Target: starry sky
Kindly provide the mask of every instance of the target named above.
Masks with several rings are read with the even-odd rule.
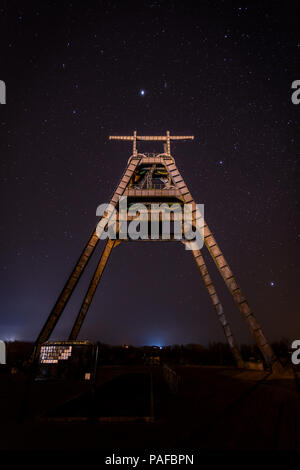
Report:
[[[171,152],[196,202],[205,204],[206,219],[267,337],[272,341],[285,337],[292,340],[300,337],[300,318],[298,294],[300,229],[299,222],[299,137],[300,107],[291,103],[291,83],[300,77],[300,31],[295,2],[271,1],[92,1],[0,1],[0,79],[6,82],[7,104],[0,106],[1,206],[1,233],[0,286],[1,292],[0,339],[35,340],[97,221],[96,209],[99,204],[108,202],[123,172],[131,151],[130,143],[108,141],[108,135],[130,135],[136,128],[141,135],[163,134],[169,129],[173,134],[194,135],[195,141],[172,144]],[[148,344],[199,343],[206,345],[211,341],[224,341],[223,334],[191,254],[179,243],[123,243],[113,251],[79,337],[112,343]],[[102,240],[52,336],[62,340],[68,336],[104,244]],[[206,250],[205,258],[238,342],[251,342],[251,336]],[[161,144],[139,144],[139,151],[161,151]]]

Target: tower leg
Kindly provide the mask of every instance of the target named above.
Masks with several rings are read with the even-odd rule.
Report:
[[[204,224],[204,242],[209,251],[233,298],[238,308],[244,317],[249,329],[253,336],[266,362],[267,366],[273,366],[273,364],[278,363],[278,361],[255,316],[251,310],[247,301],[238,285],[236,280],[217,243],[206,223]]]
[[[204,221],[204,242],[210,253],[233,298],[244,318],[249,329],[253,336],[255,341],[263,356],[267,366],[279,371],[282,369],[282,368],[268,341],[264,335],[260,326],[254,314],[251,310],[237,283],[231,270],[206,223]],[[195,206],[195,202],[173,160],[170,159],[165,161],[166,166],[172,178],[173,182],[181,194],[184,203],[193,203]],[[196,216],[197,209],[193,209],[193,217]]]
[[[66,284],[65,285],[56,303],[44,325],[35,343],[34,351],[29,360],[29,364],[33,362],[39,352],[39,346],[49,338],[66,305],[83,271],[99,240],[99,234],[103,231],[108,219],[102,218],[99,223],[96,230],[94,231],[82,253]],[[116,207],[118,203],[120,196],[122,196],[127,185],[141,158],[135,158],[130,161],[113,196],[110,201],[110,206]]]
[[[201,252],[200,250],[194,250],[192,252],[195,260],[200,272],[202,279],[207,290],[214,308],[216,312],[233,355],[235,359],[236,363],[239,368],[244,368],[244,363],[242,357],[232,332],[223,310],[223,307],[219,299],[209,273]]]
[[[102,254],[99,262],[89,286],[88,290],[84,299],[77,317],[68,340],[76,340],[85,318],[91,303],[97,287],[104,270],[111,252],[115,244],[116,240],[107,239],[108,240]]]
[[[74,268],[61,293],[57,300],[57,301],[49,316],[40,333],[36,341],[37,345],[47,341],[53,330],[66,304],[74,289],[96,246],[99,240],[99,239],[95,231],[90,238]]]

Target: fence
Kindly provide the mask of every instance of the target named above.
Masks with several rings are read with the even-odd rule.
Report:
[[[176,372],[167,365],[163,364],[162,368],[162,372],[163,378],[169,387],[170,391],[173,393],[177,393],[179,388],[180,380],[180,378]]]

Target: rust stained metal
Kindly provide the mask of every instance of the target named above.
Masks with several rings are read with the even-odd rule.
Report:
[[[74,324],[70,335],[68,340],[76,340],[85,318],[91,303],[104,270],[107,264],[111,252],[115,245],[115,240],[108,239],[106,245],[92,279],[89,286],[88,290],[84,299],[77,317]]]

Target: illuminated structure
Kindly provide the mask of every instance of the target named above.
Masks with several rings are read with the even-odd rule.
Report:
[[[49,378],[65,378],[72,379],[76,378],[82,380],[90,380],[95,370],[95,365],[98,359],[98,349],[97,345],[89,341],[48,341],[41,345],[39,353],[39,364],[37,377],[42,379]]]
[[[193,203],[193,222],[198,218],[198,214],[195,202],[176,165],[170,149],[170,142],[176,140],[193,139],[193,136],[171,136],[168,130],[164,136],[138,136],[136,130],[132,136],[110,136],[110,140],[132,141],[133,145],[133,151],[121,180],[110,201],[110,207],[118,210],[120,196],[127,196],[129,202],[141,202],[147,205],[153,201],[171,203],[175,201],[181,204]],[[240,312],[243,316],[261,352],[268,367],[273,367],[278,363],[276,357],[263,332],[239,287],[235,278],[223,254],[206,222],[204,222],[204,242],[228,288]],[[107,226],[107,217],[103,217],[89,239],[58,299],[39,335],[36,342],[36,353],[44,342],[48,340],[68,301],[99,240],[101,234]],[[191,251],[199,270],[203,281],[238,366],[243,368],[244,364],[219,298],[209,274],[200,249]],[[108,239],[76,319],[69,337],[70,342],[76,340],[112,250],[123,240],[119,239]],[[157,154],[140,153],[137,148],[137,141],[160,141],[164,143],[164,149],[162,153]]]
[[[41,347],[40,352],[40,364],[57,364],[59,361],[68,360],[70,356],[71,358],[73,345],[69,345],[61,344],[44,343]]]

